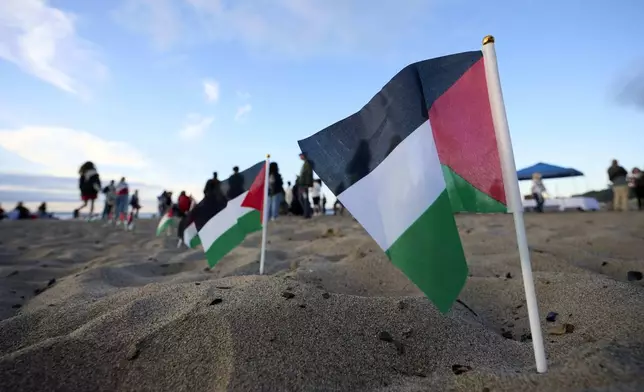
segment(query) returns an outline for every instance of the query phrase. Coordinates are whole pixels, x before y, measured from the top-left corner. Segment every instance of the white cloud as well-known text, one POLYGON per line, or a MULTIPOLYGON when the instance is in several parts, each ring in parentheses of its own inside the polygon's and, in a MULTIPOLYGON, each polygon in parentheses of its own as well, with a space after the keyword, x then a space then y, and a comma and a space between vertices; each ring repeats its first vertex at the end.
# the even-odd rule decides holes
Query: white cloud
POLYGON ((252 110, 252 105, 250 104, 245 104, 245 105, 238 107, 235 116, 235 120, 238 121, 242 121, 247 118, 249 114, 252 110))
POLYGON ((126 4, 136 3, 138 7, 131 7, 129 17, 139 23, 137 30, 146 30, 156 43, 169 33, 160 28, 168 23, 173 34, 174 42, 183 41, 193 42, 205 39, 222 42, 240 44, 251 50, 298 56, 333 52, 353 53, 371 50, 380 53, 388 47, 395 48, 398 41, 420 36, 413 34, 427 18, 433 0, 407 0, 404 7, 394 0, 381 0, 375 8, 373 0, 238 0, 233 1, 207 0, 125 0, 126 4), (169 12, 173 14, 172 23, 167 20, 169 12), (158 12, 164 17, 159 20, 154 17, 158 12))
POLYGON ((218 102, 220 94, 220 90, 219 83, 213 80, 203 80, 203 85, 204 93, 208 102, 218 102))
POLYGON ((206 117, 199 114, 189 114, 185 123, 183 127, 179 132, 179 136, 182 140, 186 141, 190 141, 195 140, 201 137, 212 124, 214 120, 214 117, 206 117))
POLYGON ((1 0, 0 5, 0 58, 15 64, 25 71, 65 91, 85 97, 89 95, 87 84, 104 78, 107 74, 107 69, 100 61, 92 43, 78 36, 75 27, 76 17, 72 14, 50 6, 46 0, 1 0))
POLYGON ((54 175, 68 175, 77 173, 78 167, 82 162, 92 160, 99 168, 103 165, 112 167, 136 169, 144 169, 149 166, 149 162, 143 154, 132 146, 124 142, 107 140, 87 132, 66 128, 28 126, 13 130, 0 130, 0 147, 17 155, 24 160, 41 166, 43 173, 54 175))
POLYGON ((179 11, 175 6, 175 0, 123 0, 121 6, 114 10, 112 14, 115 20, 122 25, 130 30, 143 33, 152 37, 155 47, 162 50, 166 49, 175 44, 181 34, 182 25, 179 11))

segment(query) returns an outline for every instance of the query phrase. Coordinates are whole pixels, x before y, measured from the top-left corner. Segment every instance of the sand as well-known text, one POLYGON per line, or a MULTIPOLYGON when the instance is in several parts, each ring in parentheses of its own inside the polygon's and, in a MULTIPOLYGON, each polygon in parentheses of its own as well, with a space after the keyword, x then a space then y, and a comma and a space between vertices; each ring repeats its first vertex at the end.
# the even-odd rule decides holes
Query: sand
POLYGON ((248 239, 210 271, 200 250, 177 250, 175 238, 154 238, 154 222, 141 221, 133 234, 87 222, 0 222, 0 391, 534 391, 644 391, 644 280, 628 280, 628 271, 644 271, 644 214, 596 213, 533 214, 526 217, 540 310, 550 368, 548 374, 536 375, 511 216, 457 216, 472 275, 451 313, 442 316, 387 259, 357 223, 348 217, 323 217, 308 221, 287 217, 271 225, 266 276, 258 276, 259 232, 248 239), (545 321, 547 312, 558 312, 556 322, 545 321))

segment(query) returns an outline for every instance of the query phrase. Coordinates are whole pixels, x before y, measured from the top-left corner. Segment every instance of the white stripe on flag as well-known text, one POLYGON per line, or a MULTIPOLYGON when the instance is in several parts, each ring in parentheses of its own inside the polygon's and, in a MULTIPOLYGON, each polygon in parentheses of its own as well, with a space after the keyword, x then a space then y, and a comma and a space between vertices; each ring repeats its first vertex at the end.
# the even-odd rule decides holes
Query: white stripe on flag
POLYGON ((446 187, 430 123, 426 121, 396 147, 373 171, 340 194, 338 198, 374 239, 383 250, 387 250, 434 202, 446 187))

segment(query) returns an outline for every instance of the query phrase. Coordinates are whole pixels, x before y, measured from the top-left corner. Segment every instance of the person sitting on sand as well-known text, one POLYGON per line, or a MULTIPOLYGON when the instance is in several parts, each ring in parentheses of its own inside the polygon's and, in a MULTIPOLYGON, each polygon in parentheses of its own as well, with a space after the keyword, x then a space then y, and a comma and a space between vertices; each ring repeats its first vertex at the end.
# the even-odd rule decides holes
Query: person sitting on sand
POLYGON ((48 214, 46 202, 42 202, 37 211, 38 211, 36 215, 38 219, 53 219, 53 215, 49 213, 48 214))
POLYGON ((79 188, 81 195, 81 199, 83 203, 80 207, 74 210, 74 217, 77 218, 81 210, 87 206, 89 201, 90 207, 88 219, 89 221, 92 217, 94 212, 94 203, 101 188, 100 178, 95 166, 92 161, 87 161, 80 167, 79 172, 80 177, 79 180, 79 188))
POLYGON ((135 190, 135 191, 130 200, 129 204, 132 209, 131 213, 132 213, 134 218, 138 218, 138 214, 141 208, 141 206, 139 200, 138 190, 135 190))
POLYGON ((15 209, 8 214, 8 219, 11 220, 27 220, 32 219, 32 215, 30 211, 24 205, 22 201, 19 201, 16 206, 15 209))

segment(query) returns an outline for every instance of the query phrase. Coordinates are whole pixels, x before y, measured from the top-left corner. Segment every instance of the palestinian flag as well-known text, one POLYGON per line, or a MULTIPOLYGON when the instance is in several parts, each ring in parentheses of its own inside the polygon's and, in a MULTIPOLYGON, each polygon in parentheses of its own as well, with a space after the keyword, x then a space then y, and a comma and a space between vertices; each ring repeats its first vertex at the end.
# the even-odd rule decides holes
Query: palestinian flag
POLYGON ((156 235, 159 236, 165 233, 168 228, 174 226, 175 224, 175 219, 177 218, 174 218, 171 210, 164 214, 159 222, 158 227, 157 225, 156 235))
POLYGON ((265 195, 265 177, 266 163, 263 161, 238 174, 242 176, 242 185, 241 194, 235 196, 230 200, 226 198, 228 187, 228 180, 221 182, 221 191, 216 195, 209 195, 199 202, 182 221, 180 225, 185 229, 179 231, 179 237, 190 247, 194 247, 200 243, 204 250, 208 264, 212 268, 222 258, 242 242, 248 234, 262 229, 262 214, 265 195))
POLYGON ((322 180, 386 253, 392 262, 408 276, 442 312, 447 312, 459 294, 467 278, 468 270, 453 212, 503 212, 507 210, 501 167, 489 102, 482 51, 474 51, 447 56, 411 64, 401 71, 359 112, 299 142, 300 148, 322 180))

